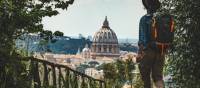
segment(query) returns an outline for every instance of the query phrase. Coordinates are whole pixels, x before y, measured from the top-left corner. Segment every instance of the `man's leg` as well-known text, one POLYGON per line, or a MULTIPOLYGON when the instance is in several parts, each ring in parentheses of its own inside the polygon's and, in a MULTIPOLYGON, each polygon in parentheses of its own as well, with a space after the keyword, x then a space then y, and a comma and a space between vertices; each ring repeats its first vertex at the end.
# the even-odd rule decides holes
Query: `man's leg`
POLYGON ((150 71, 151 69, 147 67, 145 67, 140 64, 139 67, 140 72, 142 80, 143 80, 144 84, 144 88, 151 88, 151 84, 150 71))
POLYGON ((152 75, 156 88, 164 88, 163 73, 163 69, 165 60, 164 55, 159 54, 161 53, 156 53, 156 57, 153 65, 152 71, 152 75))
POLYGON ((151 77, 150 77, 152 66, 152 62, 153 64, 152 58, 155 58, 155 53, 150 49, 144 51, 144 56, 141 60, 139 65, 139 69, 142 77, 142 79, 144 83, 144 88, 151 88, 151 77))

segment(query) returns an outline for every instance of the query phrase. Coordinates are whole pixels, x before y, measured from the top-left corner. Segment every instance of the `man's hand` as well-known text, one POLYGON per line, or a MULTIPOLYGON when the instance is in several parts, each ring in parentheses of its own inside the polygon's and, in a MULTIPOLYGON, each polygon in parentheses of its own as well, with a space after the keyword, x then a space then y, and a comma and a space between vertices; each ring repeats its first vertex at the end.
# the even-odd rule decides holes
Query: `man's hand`
POLYGON ((144 49, 143 45, 139 45, 139 47, 138 54, 136 58, 136 62, 140 62, 142 58, 143 58, 145 53, 144 53, 143 49, 144 49))
POLYGON ((138 54, 136 58, 136 62, 140 62, 144 56, 145 55, 144 51, 142 51, 139 53, 138 54))

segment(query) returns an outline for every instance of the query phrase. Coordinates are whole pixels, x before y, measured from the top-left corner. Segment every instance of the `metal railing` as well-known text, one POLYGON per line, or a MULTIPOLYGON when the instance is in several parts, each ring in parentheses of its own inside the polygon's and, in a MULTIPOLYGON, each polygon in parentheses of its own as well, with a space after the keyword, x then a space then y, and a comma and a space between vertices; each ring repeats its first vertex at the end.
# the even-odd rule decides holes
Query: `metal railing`
POLYGON ((106 88, 106 83, 102 80, 96 79, 91 77, 87 75, 72 69, 67 66, 50 62, 45 60, 38 59, 30 57, 22 60, 28 62, 29 66, 29 71, 31 76, 32 86, 35 88, 106 88))

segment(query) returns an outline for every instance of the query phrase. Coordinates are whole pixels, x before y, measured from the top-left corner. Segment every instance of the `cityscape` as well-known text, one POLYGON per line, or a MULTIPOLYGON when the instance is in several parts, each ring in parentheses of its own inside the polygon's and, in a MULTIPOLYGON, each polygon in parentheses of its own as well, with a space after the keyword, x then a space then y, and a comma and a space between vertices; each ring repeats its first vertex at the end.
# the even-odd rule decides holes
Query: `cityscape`
POLYGON ((200 1, 198 0, 0 0, 0 88, 200 88, 200 72, 199 68, 200 64, 200 47, 200 36, 200 1))
POLYGON ((74 38, 66 36, 57 36, 52 39, 52 40, 56 40, 56 42, 48 42, 45 46, 49 49, 46 51, 41 49, 39 42, 41 42, 42 38, 39 34, 31 34, 20 36, 20 38, 16 40, 16 47, 18 48, 19 52, 25 50, 29 53, 27 54, 36 58, 46 60, 51 62, 65 65, 71 67, 72 69, 76 69, 80 68, 81 65, 88 65, 88 67, 83 70, 81 68, 80 72, 82 72, 88 75, 98 79, 103 79, 103 70, 97 70, 95 67, 99 66, 105 63, 112 63, 117 61, 115 60, 124 60, 128 58, 128 55, 132 55, 132 59, 135 63, 135 59, 137 54, 138 49, 137 44, 137 40, 133 40, 123 39, 119 42, 118 38, 113 29, 109 26, 109 22, 106 16, 104 23, 103 21, 102 23, 102 27, 95 33, 94 33, 93 37, 89 36, 90 37, 86 38, 80 35, 76 38, 74 38), (89 67, 89 65, 94 65, 92 64, 96 65, 93 67, 89 67))

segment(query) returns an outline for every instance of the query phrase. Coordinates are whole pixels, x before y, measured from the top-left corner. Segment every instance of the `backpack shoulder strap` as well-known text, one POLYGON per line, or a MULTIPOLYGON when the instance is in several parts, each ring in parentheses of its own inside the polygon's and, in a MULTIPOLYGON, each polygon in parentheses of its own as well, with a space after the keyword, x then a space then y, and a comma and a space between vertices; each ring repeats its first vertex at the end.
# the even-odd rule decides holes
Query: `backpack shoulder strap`
POLYGON ((173 32, 174 32, 174 21, 172 17, 171 18, 171 24, 170 31, 173 32))
POLYGON ((153 17, 152 20, 152 31, 153 33, 152 34, 154 39, 158 38, 157 37, 157 33, 156 22, 156 17, 153 17))

